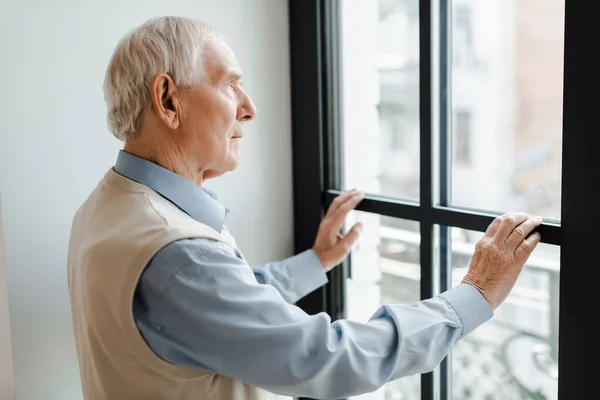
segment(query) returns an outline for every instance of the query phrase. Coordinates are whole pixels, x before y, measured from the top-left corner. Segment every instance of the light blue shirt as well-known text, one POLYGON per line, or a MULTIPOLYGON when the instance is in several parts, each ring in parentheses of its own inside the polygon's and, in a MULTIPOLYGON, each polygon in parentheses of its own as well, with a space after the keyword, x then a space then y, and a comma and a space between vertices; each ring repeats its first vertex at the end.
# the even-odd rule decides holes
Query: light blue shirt
MULTIPOLYGON (((462 284, 434 298, 409 305, 386 305, 376 310, 368 322, 363 323, 346 320, 332 321, 326 313, 308 315, 293 303, 328 281, 316 253, 310 250, 285 260, 251 268, 229 245, 207 239, 185 239, 168 244, 154 256, 141 276, 134 298, 133 311, 138 328, 149 346, 160 357, 170 363, 229 376, 278 394, 319 398, 340 398, 373 391, 391 380, 432 370, 441 361, 456 342, 492 316, 492 309, 477 289, 467 284, 462 284)), ((218 231, 223 230, 227 211, 212 194, 180 176, 157 165, 121 151, 114 169, 120 174, 156 190, 192 217, 218 231)))

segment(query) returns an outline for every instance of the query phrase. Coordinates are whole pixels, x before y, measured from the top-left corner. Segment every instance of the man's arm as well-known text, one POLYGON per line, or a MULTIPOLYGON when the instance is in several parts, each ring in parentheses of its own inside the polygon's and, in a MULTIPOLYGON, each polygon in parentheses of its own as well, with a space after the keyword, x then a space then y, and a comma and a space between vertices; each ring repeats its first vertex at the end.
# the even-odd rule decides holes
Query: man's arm
POLYGON ((286 301, 293 304, 303 297, 327 283, 328 279, 324 268, 314 250, 308 250, 297 255, 278 262, 267 263, 259 266, 253 266, 252 269, 258 282, 262 284, 268 284, 274 287, 286 301))
POLYGON ((338 265, 347 257, 361 230, 360 224, 356 225, 345 235, 340 235, 340 230, 346 216, 363 198, 362 192, 353 190, 348 192, 344 192, 336 197, 329 208, 325 217, 320 225, 313 248, 281 262, 269 263, 262 266, 252 268, 259 283, 269 284, 277 289, 285 300, 292 304, 327 282, 326 272, 338 265))
POLYGON ((464 284, 438 297, 408 306, 392 305, 381 307, 367 323, 340 320, 332 323, 328 314, 309 315, 296 306, 286 303, 280 293, 271 286, 258 284, 250 267, 235 255, 233 249, 224 244, 203 239, 177 241, 163 248, 153 259, 141 277, 134 301, 134 313, 137 325, 149 346, 162 358, 171 363, 227 375, 279 394, 320 398, 340 398, 373 391, 390 380, 431 370, 442 360, 456 341, 492 316, 492 309, 479 291, 470 285, 464 284))

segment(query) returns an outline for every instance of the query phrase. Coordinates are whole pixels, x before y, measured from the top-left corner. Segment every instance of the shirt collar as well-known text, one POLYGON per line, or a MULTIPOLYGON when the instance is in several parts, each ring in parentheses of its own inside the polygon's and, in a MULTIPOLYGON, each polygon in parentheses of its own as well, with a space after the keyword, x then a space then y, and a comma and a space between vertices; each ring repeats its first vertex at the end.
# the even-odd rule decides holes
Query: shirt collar
POLYGON ((207 225, 219 232, 221 231, 229 210, 218 202, 215 194, 210 190, 196 186, 192 182, 181 176, 156 164, 121 150, 119 153, 114 167, 114 171, 125 177, 148 187, 154 190, 173 203, 197 221, 207 225))

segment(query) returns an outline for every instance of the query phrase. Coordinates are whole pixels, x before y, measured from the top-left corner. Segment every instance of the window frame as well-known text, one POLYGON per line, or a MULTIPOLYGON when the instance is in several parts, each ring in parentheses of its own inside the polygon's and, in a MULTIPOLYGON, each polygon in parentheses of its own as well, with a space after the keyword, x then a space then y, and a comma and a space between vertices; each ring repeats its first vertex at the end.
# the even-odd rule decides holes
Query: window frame
MULTIPOLYGON (((561 221, 545 221, 540 228, 543 243, 561 246, 560 304, 559 309, 559 400, 582 398, 593 390, 592 367, 592 295, 596 286, 593 279, 585 279, 585 260, 594 260, 594 249, 600 238, 594 211, 595 199, 600 198, 600 168, 594 169, 594 148, 600 148, 600 137, 588 128, 594 126, 598 101, 592 89, 598 87, 598 62, 592 57, 593 13, 580 2, 565 0, 565 31, 563 119, 563 136, 561 221)), ((340 42, 339 0, 288 0, 291 80, 294 244, 296 253, 311 248, 325 210, 340 192, 342 156, 336 149, 342 148, 341 117, 336 110, 341 98, 339 66, 340 42)), ((450 226, 483 232, 498 214, 489 211, 466 209, 450 205, 451 166, 450 113, 447 91, 431 92, 436 73, 441 87, 450 88, 448 63, 432 64, 432 49, 437 39, 439 60, 447 59, 450 43, 450 0, 423 0, 419 2, 420 158, 420 199, 418 203, 368 194, 356 210, 420 222, 421 299, 433 297, 436 281, 441 292, 449 288, 450 226), (446 265, 434 277, 434 239, 440 242, 440 265, 446 265), (434 100, 439 108, 439 138, 432 131, 432 110, 434 100), (432 23, 437 24, 439 37, 432 37, 432 23), (439 147, 439 158, 434 159, 434 145, 439 147), (440 192, 434 199, 434 183, 440 192)), ((350 266, 348 261, 328 273, 329 283, 299 301, 298 305, 310 314, 326 311, 334 320, 345 317, 345 280, 350 274, 350 266)), ((451 399, 451 364, 445 359, 435 373, 423 374, 421 380, 421 400, 451 399)))

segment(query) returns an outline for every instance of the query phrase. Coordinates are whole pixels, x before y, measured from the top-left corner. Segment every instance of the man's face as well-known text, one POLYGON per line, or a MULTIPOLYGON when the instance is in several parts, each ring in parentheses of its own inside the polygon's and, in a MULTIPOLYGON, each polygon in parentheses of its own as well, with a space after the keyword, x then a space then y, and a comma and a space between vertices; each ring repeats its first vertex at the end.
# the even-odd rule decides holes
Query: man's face
POLYGON ((209 41, 205 44, 202 52, 204 59, 204 75, 201 83, 189 89, 183 91, 181 96, 182 106, 181 132, 185 135, 186 149, 192 153, 204 170, 204 178, 214 177, 235 169, 239 163, 240 158, 239 149, 240 143, 243 133, 243 123, 253 119, 257 113, 252 101, 242 88, 242 73, 234 54, 228 45, 221 40, 209 41))

